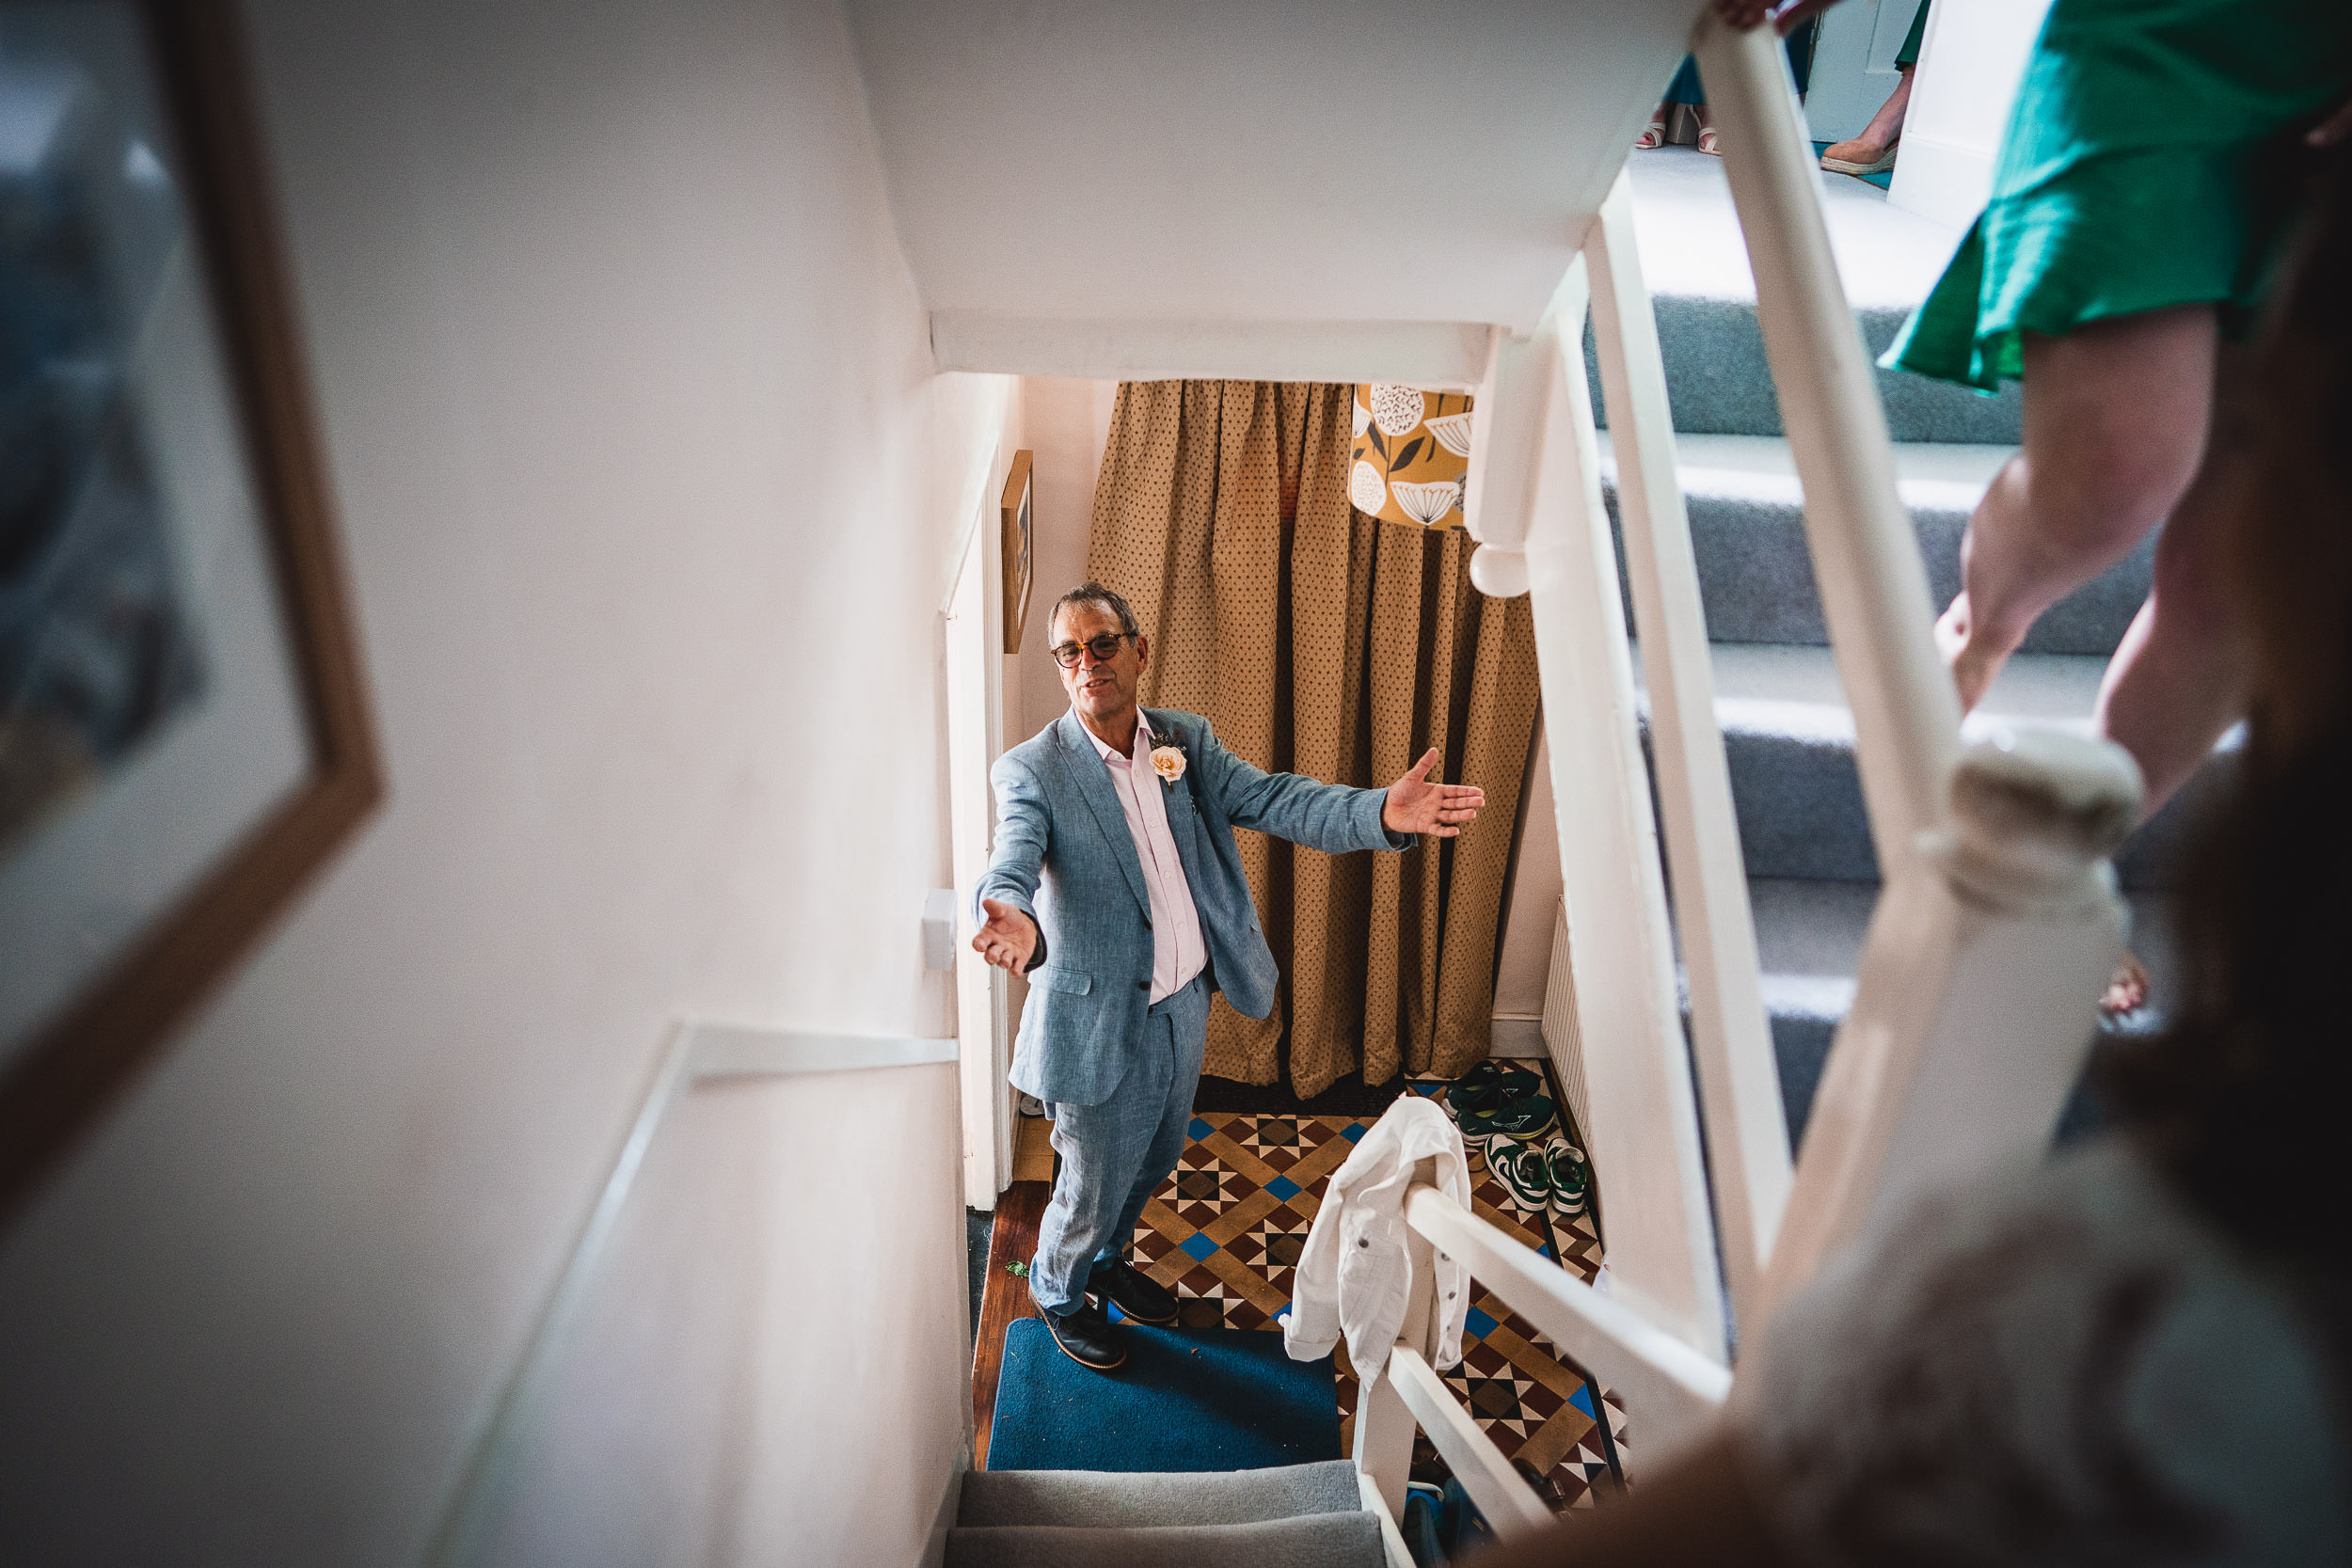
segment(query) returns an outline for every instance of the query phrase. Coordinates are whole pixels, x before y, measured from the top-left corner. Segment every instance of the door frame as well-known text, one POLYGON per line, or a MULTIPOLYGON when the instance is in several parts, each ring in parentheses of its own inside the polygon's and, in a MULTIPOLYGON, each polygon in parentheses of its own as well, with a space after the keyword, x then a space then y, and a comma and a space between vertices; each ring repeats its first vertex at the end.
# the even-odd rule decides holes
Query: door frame
POLYGON ((1014 1106, 1008 1077, 1010 1066, 1010 979, 984 961, 969 943, 976 930, 970 895, 989 863, 995 820, 989 772, 1004 745, 1006 699, 1003 646, 1002 555, 997 499, 1012 452, 1009 441, 1000 441, 988 467, 989 483, 979 487, 966 544, 943 619, 951 867, 957 908, 953 995, 959 1050, 965 1204, 988 1212, 1011 1180, 1014 1106))

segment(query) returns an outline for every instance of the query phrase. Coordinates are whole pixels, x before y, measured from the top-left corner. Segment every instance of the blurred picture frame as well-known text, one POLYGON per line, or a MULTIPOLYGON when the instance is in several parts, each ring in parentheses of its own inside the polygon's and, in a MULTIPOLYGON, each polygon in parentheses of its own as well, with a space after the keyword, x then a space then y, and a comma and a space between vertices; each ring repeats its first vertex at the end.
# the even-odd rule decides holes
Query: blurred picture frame
POLYGON ((234 11, 220 0, 0 0, 0 1223, 13 1214, 347 840, 382 795, 381 776, 306 372, 276 237, 234 11))
POLYGON ((1034 579, 1033 451, 1021 449, 1013 454, 1001 501, 1004 653, 1009 656, 1019 654, 1034 579))

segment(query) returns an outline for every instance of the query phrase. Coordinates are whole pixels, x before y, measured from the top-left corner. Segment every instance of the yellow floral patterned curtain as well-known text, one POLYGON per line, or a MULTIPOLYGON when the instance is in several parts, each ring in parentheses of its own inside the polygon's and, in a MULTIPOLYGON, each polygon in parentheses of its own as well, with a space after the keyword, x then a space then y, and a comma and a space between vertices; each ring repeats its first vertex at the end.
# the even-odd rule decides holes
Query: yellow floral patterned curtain
POLYGON ((1538 688, 1526 600, 1486 600, 1470 585, 1459 492, 1467 467, 1469 399, 1404 388, 1232 382, 1151 382, 1121 386, 1097 487, 1089 572, 1131 599, 1153 644, 1143 701, 1207 715, 1224 744, 1255 765, 1366 787, 1389 784, 1432 744, 1443 751, 1440 777, 1483 785, 1487 808, 1467 834, 1403 853, 1332 857, 1243 832, 1241 856, 1284 980, 1274 1014, 1264 1022, 1243 1019, 1219 999, 1211 1020, 1207 1069, 1216 1075, 1266 1085, 1282 1076, 1286 1029, 1289 1081, 1303 1098, 1358 1069, 1374 1084, 1405 1069, 1456 1075, 1487 1053, 1494 962, 1511 834, 1534 733, 1538 688))
POLYGON ((1349 499, 1359 512, 1389 522, 1428 527, 1460 527, 1465 521, 1463 507, 1470 436, 1470 399, 1468 395, 1428 392, 1395 384, 1364 384, 1354 388, 1349 499))

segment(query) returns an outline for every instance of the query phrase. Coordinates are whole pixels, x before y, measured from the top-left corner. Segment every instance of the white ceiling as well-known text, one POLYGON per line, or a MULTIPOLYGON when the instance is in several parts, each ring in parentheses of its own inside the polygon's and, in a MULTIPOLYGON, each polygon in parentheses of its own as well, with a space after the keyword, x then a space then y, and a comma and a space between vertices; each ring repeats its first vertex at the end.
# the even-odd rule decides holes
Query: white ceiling
POLYGON ((1423 381, 1476 379, 1443 372, 1483 357, 1486 324, 1531 328, 1679 56, 1701 0, 848 0, 899 234, 933 325, 942 367, 1087 374, 1380 374, 1423 381))

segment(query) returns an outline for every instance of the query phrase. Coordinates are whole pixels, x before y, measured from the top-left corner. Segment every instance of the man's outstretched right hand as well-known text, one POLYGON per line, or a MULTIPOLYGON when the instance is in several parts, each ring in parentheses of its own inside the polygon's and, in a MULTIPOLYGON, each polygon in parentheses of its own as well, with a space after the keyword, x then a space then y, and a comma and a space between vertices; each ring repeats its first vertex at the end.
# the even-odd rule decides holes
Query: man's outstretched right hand
POLYGON ((1014 974, 1025 973, 1038 943, 1038 929, 1029 917, 1013 905, 984 897, 980 902, 987 918, 971 943, 986 961, 1014 974))

